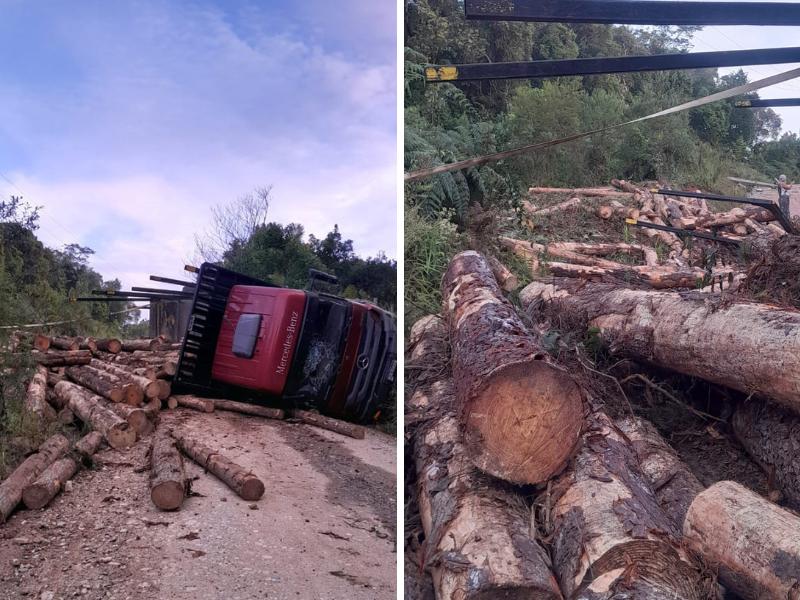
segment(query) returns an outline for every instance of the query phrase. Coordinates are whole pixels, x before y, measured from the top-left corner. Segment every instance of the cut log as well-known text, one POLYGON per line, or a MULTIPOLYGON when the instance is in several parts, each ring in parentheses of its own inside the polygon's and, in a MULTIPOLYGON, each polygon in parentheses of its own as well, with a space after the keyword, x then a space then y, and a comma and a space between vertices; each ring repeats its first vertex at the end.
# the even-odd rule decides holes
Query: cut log
POLYGON ((313 412, 295 409, 290 412, 290 416, 306 424, 325 429, 356 439, 364 439, 365 435, 365 428, 361 426, 329 417, 313 412))
POLYGON ((443 279, 443 303, 452 342, 453 377, 460 406, 460 417, 465 428, 465 443, 472 461, 480 470, 514 483, 542 483, 563 469, 577 442, 583 419, 583 404, 580 389, 567 372, 557 367, 543 348, 525 327, 511 304, 504 298, 484 258, 474 251, 466 251, 453 258, 443 279))
POLYGON ((102 398, 75 384, 65 381, 56 385, 54 392, 68 402, 69 407, 81 421, 91 426, 95 430, 100 432, 111 447, 116 449, 127 448, 134 444, 136 440, 136 433, 126 420, 117 415, 104 405, 102 398))
POLYGON ((698 495, 690 506, 684 525, 684 539, 689 546, 706 560, 712 568, 718 570, 720 582, 727 588, 745 600, 794 600, 800 596, 800 517, 775 505, 752 491, 732 481, 720 481, 698 495))
POLYGON ((66 457, 58 460, 45 469, 38 479, 23 490, 22 500, 26 507, 31 510, 43 508, 63 489, 64 483, 72 478, 78 472, 78 463, 72 458, 66 457))
MULTIPOLYGON (((161 387, 158 381, 152 381, 134 374, 131 371, 120 366, 110 364, 96 359, 92 359, 90 365, 95 368, 112 374, 125 381, 131 382, 139 387, 143 395, 148 399, 158 397, 161 390, 161 387)), ((127 403, 131 403, 130 399, 126 398, 127 403)))
POLYGON ((156 380, 156 370, 151 367, 140 367, 131 369, 131 372, 141 377, 143 377, 151 381, 156 380))
POLYGON ((107 352, 112 354, 116 354, 120 352, 122 348, 122 342, 115 338, 109 338, 105 339, 96 339, 95 342, 97 350, 104 352, 107 352))
POLYGON ((57 383, 66 379, 66 376, 58 373, 55 373, 51 371, 47 371, 47 386, 51 387, 55 386, 57 383))
POLYGON ((156 349, 161 343, 159 339, 137 339, 133 340, 121 340, 121 350, 125 352, 144 351, 151 351, 156 349))
POLYGON ((176 399, 179 406, 181 406, 202 412, 210 413, 214 411, 215 405, 213 401, 208 399, 198 397, 190 395, 176 395, 171 397, 176 399))
POLYGON ((166 400, 168 410, 169 409, 175 409, 178 407, 178 403, 177 399, 171 396, 166 400))
POLYGON ((602 412, 589 415, 579 452, 566 472, 553 483, 557 495, 553 510, 553 531, 552 552, 554 569, 565 598, 595 599, 600 598, 674 598, 703 600, 711 597, 705 590, 699 570, 683 553, 680 543, 680 532, 661 510, 640 469, 635 454, 624 436, 602 412))
POLYGON ((139 437, 143 437, 153 431, 153 425, 142 408, 136 407, 126 404, 107 403, 103 405, 120 417, 126 420, 131 427, 135 430, 139 437))
POLYGON ((532 213, 527 216, 535 218, 549 215, 572 209, 580 205, 582 200, 578 197, 573 197, 565 201, 549 207, 540 209, 532 213))
POLYGON ((151 459, 150 492, 152 502, 161 510, 176 510, 180 508, 187 493, 186 482, 182 456, 177 448, 176 442, 164 429, 159 429, 153 439, 150 455, 151 459))
POLYGON ((93 456, 99 449, 103 442, 103 438, 102 434, 96 431, 92 431, 87 434, 75 442, 74 449, 84 464, 91 464, 92 462, 93 456))
POLYGON ((634 195, 629 192, 606 187, 586 188, 562 188, 540 187, 532 187, 528 189, 528 194, 547 194, 551 193, 579 195, 589 197, 617 197, 630 195, 634 195))
POLYGON ((158 399, 165 400, 170 397, 171 393, 171 384, 169 381, 162 379, 156 379, 153 383, 157 383, 157 391, 156 396, 158 399))
POLYGON ((258 405, 221 399, 213 399, 212 401, 216 410, 221 410, 235 412, 273 419, 283 419, 285 416, 285 410, 258 405))
POLYGON ((156 425, 158 418, 158 414, 161 409, 162 402, 159 398, 155 398, 149 400, 142 408, 148 418, 156 425))
POLYGON ((39 448, 37 452, 24 460, 0 485, 0 523, 5 522, 22 499, 22 495, 24 488, 33 483, 44 471, 48 467, 66 453, 70 446, 69 440, 61 434, 56 434, 45 441, 39 448))
POLYGON ((51 351, 45 352, 33 351, 31 354, 36 362, 41 365, 49 367, 60 366, 83 365, 88 364, 91 359, 91 352, 86 350, 78 350, 74 351, 51 351))
POLYGON ((705 282, 707 273, 701 269, 679 270, 669 267, 625 266, 621 265, 613 268, 580 265, 560 262, 549 262, 547 267, 551 274, 557 277, 564 277, 603 281, 614 280, 629 283, 635 282, 641 285, 646 285, 655 289, 696 288, 705 282))
POLYGON ((561 595, 550 567, 550 560, 543 548, 530 535, 530 514, 520 494, 507 486, 500 486, 472 465, 462 444, 457 418, 457 407, 453 385, 447 364, 447 331, 443 320, 432 316, 417 322, 412 329, 408 364, 427 359, 426 366, 434 365, 441 374, 437 380, 416 390, 405 411, 408 418, 419 423, 410 442, 418 476, 418 496, 422 526, 425 533, 425 556, 438 558, 425 565, 432 573, 437 598, 527 598, 560 599, 561 595))
POLYGON ((74 351, 80 349, 80 345, 78 341, 74 338, 68 337, 52 337, 51 344, 54 348, 67 351, 74 351))
POLYGON ((46 397, 47 387, 47 371, 45 367, 39 366, 35 371, 33 376, 27 388, 26 395, 23 405, 24 410, 27 414, 32 415, 41 421, 53 421, 56 417, 56 413, 47 401, 46 397))
POLYGON ((97 349, 97 344, 94 338, 90 337, 84 338, 79 338, 78 343, 79 341, 79 349, 89 350, 93 353, 97 352, 98 348, 97 349))
POLYGON ((610 183, 612 187, 630 194, 633 195, 641 192, 642 190, 633 184, 627 181, 623 180, 616 179, 612 179, 610 183))
POLYGON ((12 335, 18 343, 15 350, 19 350, 19 345, 24 345, 40 352, 47 352, 51 345, 51 338, 43 334, 23 331, 15 331, 12 335))
POLYGON ((775 220, 775 217, 770 211, 757 206, 749 206, 747 207, 737 207, 726 212, 714 213, 710 212, 702 216, 697 218, 694 224, 695 228, 705 228, 720 227, 739 223, 743 223, 747 220, 753 220, 763 223, 767 223, 775 220))
POLYGON ((716 295, 699 292, 671 292, 627 289, 614 285, 558 278, 534 282, 521 291, 520 300, 525 308, 534 307, 541 302, 587 322, 588 326, 597 328, 612 352, 735 389, 772 399, 800 414, 800 311, 780 309, 774 306, 735 301, 716 295))
POLYGON ((599 206, 596 210, 597 216, 605 220, 615 217, 623 218, 638 219, 640 215, 640 209, 633 207, 628 207, 617 201, 613 201, 609 204, 599 206))
POLYGON ((180 450, 205 469, 211 472, 245 500, 254 501, 260 499, 263 495, 265 490, 264 485, 258 477, 251 472, 246 470, 223 455, 180 432, 173 432, 173 436, 177 441, 180 450))
POLYGON ((677 531, 681 531, 686 513, 691 503, 697 495, 705 489, 687 465, 682 461, 674 450, 658 432, 652 424, 641 418, 630 416, 617 421, 616 425, 627 437, 636 456, 647 484, 654 493, 661 510, 670 518, 677 531))
POLYGON ((494 276, 502 289, 507 292, 511 292, 519 287, 519 279, 504 265, 500 261, 493 257, 487 257, 494 276))
POLYGON ((121 385, 115 384, 102 376, 103 371, 99 371, 90 367, 69 367, 66 372, 68 378, 75 382, 116 403, 125 401, 125 391, 121 385))
POLYGON ((800 417, 793 413, 770 403, 754 401, 738 403, 732 419, 732 425, 736 436, 746 450, 762 467, 770 477, 771 482, 781 491, 788 506, 796 510, 800 510, 800 417))
POLYGON ((74 424, 76 419, 74 414, 71 409, 66 406, 59 410, 57 414, 57 418, 58 422, 64 425, 69 425, 74 424))

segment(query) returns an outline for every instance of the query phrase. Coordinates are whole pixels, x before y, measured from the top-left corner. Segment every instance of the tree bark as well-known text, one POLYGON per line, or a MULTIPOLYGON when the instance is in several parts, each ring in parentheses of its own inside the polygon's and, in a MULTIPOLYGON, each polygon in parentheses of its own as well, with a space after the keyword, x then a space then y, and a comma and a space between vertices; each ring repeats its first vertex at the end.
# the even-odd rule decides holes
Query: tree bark
POLYGON ((97 352, 97 343, 93 337, 86 337, 84 338, 79 338, 79 349, 90 350, 92 353, 97 352))
MULTIPOLYGON (((28 347, 30 347, 40 352, 47 352, 50 347, 52 342, 50 337, 36 332, 36 334, 24 331, 15 331, 12 336, 21 343, 23 343, 28 347)), ((18 346, 15 350, 19 350, 18 346)))
POLYGON ((111 447, 117 449, 130 447, 136 442, 136 433, 126 420, 118 416, 103 404, 103 399, 75 384, 65 381, 56 385, 55 392, 68 402, 68 406, 82 421, 101 433, 111 447))
POLYGON ((697 292, 670 292, 626 289, 613 285, 555 278, 545 281, 535 281, 521 292, 520 297, 523 307, 530 308, 543 302, 569 314, 586 320, 589 326, 598 328, 602 337, 608 342, 612 352, 742 391, 773 399, 796 412, 800 412, 800 311, 780 309, 774 306, 734 301, 720 296, 697 292))
POLYGON ((618 197, 622 196, 633 195, 633 192, 621 191, 616 189, 604 187, 592 188, 562 188, 540 187, 532 187, 528 189, 528 194, 543 194, 552 193, 580 195, 588 197, 618 197))
POLYGON ((74 443, 74 448, 84 461, 91 461, 92 457, 99 449, 104 439, 101 433, 97 431, 92 431, 87 434, 74 443))
POLYGON ((46 400, 47 382, 47 371, 45 367, 38 366, 27 388, 26 396, 23 405, 25 412, 36 417, 41 421, 53 421, 56 417, 56 413, 46 400))
POLYGON ((121 340, 121 350, 125 352, 133 352, 138 350, 143 351, 154 351, 160 344, 160 340, 156 339, 137 339, 133 340, 121 340))
POLYGON ((134 407, 127 404, 105 403, 104 406, 123 419, 125 419, 137 434, 138 437, 142 437, 152 432, 154 428, 143 408, 134 407))
POLYGON ((58 373, 55 373, 51 371, 47 371, 47 386, 51 387, 55 386, 57 383, 66 379, 66 376, 58 373))
POLYGON ((504 291, 509 292, 516 290, 519 286, 519 279, 504 265, 500 261, 493 257, 487 257, 493 274, 499 285, 504 291))
POLYGON ((775 217, 770 211, 757 206, 750 206, 746 207, 738 207, 726 212, 716 213, 708 213, 698 218, 694 221, 692 229, 697 228, 703 228, 720 227, 744 222, 749 219, 764 223, 776 220, 775 217))
POLYGON ((37 363, 47 367, 81 365, 89 364, 91 357, 91 351, 78 350, 76 351, 49 351, 45 353, 37 351, 31 353, 37 363))
POLYGON ((800 517, 777 506, 746 488, 732 481, 720 481, 698 495, 690 506, 684 525, 684 541, 706 560, 711 567, 718 570, 720 582, 745 600, 793 600, 800 597, 800 517))
POLYGON ((473 462, 480 470, 514 483, 542 483, 563 469, 577 442, 583 419, 583 404, 580 390, 568 373, 553 364, 547 353, 527 330, 512 306, 503 296, 484 258, 476 252, 466 251, 453 258, 443 279, 443 303, 452 342, 453 377, 460 406, 460 418, 465 428, 464 443, 473 462))
POLYGON ((297 419, 306 424, 325 429, 356 439, 365 439, 365 428, 355 424, 332 418, 310 411, 295 409, 290 412, 291 418, 297 419))
POLYGON ((177 399, 171 396, 166 400, 168 410, 169 409, 176 409, 178 405, 178 403, 177 399))
POLYGON ((51 339, 51 344, 54 348, 67 351, 75 351, 80 349, 80 345, 78 341, 74 338, 68 337, 55 337, 51 339))
POLYGON ((26 507, 31 510, 45 507, 63 488, 64 483, 73 477, 78 472, 78 464, 73 458, 65 457, 54 462, 40 475, 38 479, 23 490, 22 499, 26 507))
POLYGON ((116 354, 120 352, 122 348, 122 343, 120 340, 113 338, 109 338, 107 339, 99 339, 95 340, 97 350, 114 354, 116 354))
POLYGON ((795 510, 800 510, 800 417, 771 403, 753 401, 738 403, 732 419, 732 424, 736 437, 751 456, 760 464, 783 495, 787 504, 795 510))
POLYGON ((660 508, 671 520, 677 531, 681 531, 686 513, 691 503, 697 495, 705 489, 693 473, 650 422, 640 418, 630 416, 617 421, 616 425, 628 438, 635 453, 646 482, 654 494, 660 508))
POLYGON ((68 451, 70 444, 68 439, 60 434, 56 434, 45 441, 39 448, 37 452, 26 459, 0 484, 0 523, 5 522, 22 499, 23 490, 37 479, 45 469, 68 451))
POLYGON ((265 490, 264 485, 258 477, 219 453, 197 441, 178 432, 172 432, 177 442, 179 449, 205 469, 211 472, 245 500, 252 501, 260 499, 263 495, 265 490))
POLYGON ((257 416, 265 418, 278 419, 285 419, 285 411, 279 409, 252 404, 220 399, 213 399, 212 401, 216 410, 230 411, 257 416))
POLYGON ((67 376, 73 381, 116 403, 122 402, 125 398, 125 392, 122 386, 117 384, 113 383, 101 375, 106 373, 89 367, 69 367, 66 372, 67 376))
MULTIPOLYGON (((575 207, 579 206, 582 201, 580 197, 573 197, 565 201, 549 207, 539 209, 532 213, 528 213, 528 217, 540 217, 575 208, 575 207)), ((535 226, 535 223, 530 223, 534 226, 535 226)))
POLYGON ((598 412, 589 416, 579 451, 567 471, 552 484, 557 496, 552 513, 553 525, 552 553, 555 571, 565 597, 587 599, 609 598, 654 599, 705 599, 711 596, 702 590, 711 584, 702 581, 699 570, 685 555, 681 548, 679 531, 660 508, 639 467, 637 458, 624 435, 604 413, 598 412))
POLYGON ((632 207, 628 207, 617 201, 613 201, 609 204, 599 206, 596 210, 596 215, 605 220, 606 220, 614 216, 625 218, 638 219, 640 215, 639 209, 632 207))
MULTIPOLYGON (((148 399, 158 397, 161 389, 159 383, 139 376, 124 368, 119 366, 110 364, 96 359, 92 359, 90 365, 95 368, 113 374, 124 381, 128 381, 139 387, 144 397, 148 399)), ((130 399, 126 398, 127 402, 132 403, 130 399)))
POLYGON ((151 381, 157 380, 156 374, 156 370, 151 367, 138 367, 131 369, 131 372, 138 376, 143 377, 151 381))
POLYGON ((181 406, 202 412, 209 413, 214 412, 215 406, 214 402, 211 400, 190 395, 175 395, 174 397, 177 401, 179 406, 181 406))
POLYGON ((186 479, 182 457, 176 446, 176 442, 166 431, 159 429, 153 439, 150 454, 151 458, 150 493, 152 502, 161 510, 176 510, 180 508, 186 495, 186 479))
POLYGON ((161 409, 162 402, 159 398, 155 398, 149 400, 142 408, 142 409, 150 420, 155 424, 158 418, 158 415, 161 409))
POLYGON ((157 390, 156 397, 162 400, 165 400, 170 397, 171 393, 171 384, 169 381, 162 379, 156 379, 153 383, 157 383, 157 390))

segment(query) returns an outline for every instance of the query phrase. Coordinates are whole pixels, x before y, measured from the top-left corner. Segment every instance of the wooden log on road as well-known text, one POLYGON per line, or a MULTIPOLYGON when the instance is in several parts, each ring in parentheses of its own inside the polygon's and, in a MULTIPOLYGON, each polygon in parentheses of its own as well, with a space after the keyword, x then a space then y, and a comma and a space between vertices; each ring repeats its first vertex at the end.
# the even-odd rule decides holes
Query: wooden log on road
POLYGON ((297 419, 306 424, 325 429, 356 439, 364 439, 365 435, 365 428, 361 426, 351 423, 329 417, 313 412, 304 410, 294 409, 290 413, 291 418, 297 419))
POLYGON ((731 421, 735 435, 745 449, 765 471, 776 486, 782 493, 787 505, 796 510, 800 510, 800 418, 794 413, 771 403, 752 400, 738 403, 731 421))
POLYGON ((78 463, 72 458, 66 457, 58 460, 52 464, 40 475, 38 479, 23 490, 22 501, 29 510, 44 508, 63 488, 64 484, 78 472, 78 463))
POLYGON ((259 500, 263 495, 265 490, 263 482, 255 475, 211 448, 181 432, 172 432, 173 436, 176 440, 180 450, 205 469, 211 472, 245 500, 252 501, 259 500))
POLYGON ((65 351, 51 351, 45 352, 34 351, 31 353, 35 361, 42 366, 53 367, 79 365, 89 364, 91 357, 91 352, 87 350, 65 351))
POLYGON ((690 561, 682 550, 679 530, 660 508, 641 471, 635 454, 624 434, 601 411, 589 415, 579 451, 568 468, 553 484, 556 495, 552 516, 554 526, 552 548, 554 569, 565 598, 595 599, 600 598, 623 598, 704 600, 712 596, 707 591, 711 584, 703 581, 699 567, 690 561))
POLYGON ((712 569, 718 571, 720 583, 745 600, 793 600, 800 597, 800 516, 779 507, 739 484, 731 481, 721 481, 711 486, 695 498, 688 511, 684 525, 684 539, 688 546, 704 558, 712 569))
POLYGON ((95 368, 112 374, 125 381, 133 383, 139 387, 144 397, 148 399, 158 397, 161 392, 161 387, 157 381, 151 381, 146 378, 138 376, 128 369, 101 361, 96 359, 92 359, 90 365, 95 368))
POLYGON ((136 440, 136 433, 126 420, 117 415, 104 405, 102 397, 96 395, 82 387, 70 382, 65 381, 56 385, 55 392, 68 402, 68 406, 79 419, 96 430, 100 432, 111 447, 116 449, 127 448, 133 445, 136 440))
POLYGON ((736 301, 717 295, 698 292, 672 292, 630 289, 617 285, 558 278, 535 281, 521 291, 520 299, 525 308, 536 308, 541 303, 585 321, 589 327, 597 328, 601 337, 607 341, 611 352, 762 397, 770 398, 796 412, 800 412, 800 311, 767 305, 736 301))
POLYGON ((37 452, 24 460, 0 485, 0 523, 5 522, 22 499, 23 490, 37 479, 44 470, 66 453, 70 446, 69 440, 61 434, 56 434, 47 439, 39 448, 37 452))
POLYGON ((125 401, 125 391, 121 385, 116 385, 99 374, 104 373, 90 367, 68 367, 66 373, 67 377, 71 380, 115 403, 119 403, 125 401))
POLYGON ((34 416, 43 422, 48 421, 53 421, 56 417, 56 413, 47 401, 46 397, 47 387, 47 371, 45 367, 39 365, 36 369, 26 391, 26 395, 23 404, 24 411, 28 414, 34 416))
POLYGON ((422 526, 425 533, 425 556, 430 558, 427 568, 432 574, 437 598, 521 598, 562 599, 552 571, 548 555, 538 542, 530 536, 530 513, 519 492, 508 486, 499 485, 472 464, 461 441, 454 388, 447 364, 447 330, 443 320, 433 317, 426 317, 413 326, 407 364, 434 365, 438 374, 434 381, 417 387, 406 408, 406 418, 419 425, 405 430, 414 432, 408 443, 412 448, 417 475, 418 501, 422 526))
POLYGON ((516 290, 519 286, 519 278, 498 260, 493 257, 488 257, 489 264, 495 277, 499 285, 504 291, 509 292, 516 290))
POLYGON ((136 339, 132 340, 121 340, 121 351, 125 352, 144 351, 152 351, 158 348, 161 343, 160 339, 136 339))
POLYGON ((97 352, 98 348, 97 347, 97 343, 93 337, 87 337, 83 338, 79 338, 78 341, 79 345, 79 349, 89 350, 93 353, 97 352))
POLYGON ((122 403, 105 403, 104 406, 126 421, 135 431, 138 437, 142 437, 153 431, 154 427, 143 408, 136 407, 122 403))
POLYGON ((80 349, 80 345, 78 341, 74 338, 70 337, 53 337, 51 341, 51 346, 57 349, 68 351, 74 351, 80 349))
POLYGON ((122 348, 122 343, 119 339, 113 338, 106 338, 102 339, 96 339, 95 344, 98 351, 111 353, 112 354, 116 354, 120 352, 122 348))
POLYGON ((457 254, 452 260, 443 279, 443 313, 447 319, 452 345, 453 377, 460 406, 460 418, 464 427, 464 444, 474 464, 480 469, 499 478, 516 483, 542 483, 564 468, 577 443, 583 420, 583 401, 581 391, 570 375, 551 360, 547 352, 522 323, 514 308, 503 296, 485 259, 473 250, 457 254))
POLYGON ((176 510, 180 508, 187 494, 186 479, 182 457, 177 448, 176 442, 166 430, 159 428, 153 438, 150 454, 151 462, 150 481, 150 494, 152 502, 161 510, 176 510))
POLYGON ((84 462, 91 462, 92 457, 99 449, 104 439, 101 433, 97 431, 92 431, 87 434, 75 442, 74 447, 75 450, 84 462))
POLYGON ((214 412, 215 406, 214 402, 211 400, 190 395, 176 395, 171 397, 176 399, 179 406, 181 406, 202 412, 209 413, 214 412))
POLYGON ((221 399, 212 399, 215 409, 219 410, 235 412, 273 419, 285 419, 285 410, 253 404, 221 399))

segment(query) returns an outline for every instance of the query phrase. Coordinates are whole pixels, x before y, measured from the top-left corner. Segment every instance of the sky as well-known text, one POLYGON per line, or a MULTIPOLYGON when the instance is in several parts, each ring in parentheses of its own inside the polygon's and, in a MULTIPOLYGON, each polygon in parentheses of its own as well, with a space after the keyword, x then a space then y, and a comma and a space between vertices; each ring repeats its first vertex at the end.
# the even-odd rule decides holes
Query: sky
POLYGON ((41 208, 39 238, 54 249, 75 242, 96 250, 90 264, 107 279, 120 278, 124 286, 149 285, 148 274, 183 277, 183 265, 194 258, 194 236, 209 225, 212 206, 229 202, 262 186, 273 186, 268 221, 297 222, 319 238, 338 225, 360 256, 396 255, 396 8, 394 0, 272 0, 268 2, 224 1, 50 1, 0 0, 0 196, 18 195, 41 208))

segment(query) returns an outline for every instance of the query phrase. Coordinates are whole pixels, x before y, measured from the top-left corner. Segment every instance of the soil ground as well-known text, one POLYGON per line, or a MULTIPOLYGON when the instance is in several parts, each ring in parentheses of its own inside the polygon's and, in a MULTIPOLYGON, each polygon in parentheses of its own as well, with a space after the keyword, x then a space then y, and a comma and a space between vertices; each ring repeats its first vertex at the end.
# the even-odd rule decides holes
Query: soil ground
POLYGON ((255 418, 222 411, 208 414, 181 409, 163 412, 160 427, 181 428, 200 436, 261 478, 267 488, 264 497, 256 503, 243 501, 220 481, 187 459, 185 464, 192 490, 179 512, 160 512, 149 500, 149 440, 141 441, 128 451, 101 450, 94 467, 78 474, 69 489, 41 511, 18 510, 0 530, 0 598, 50 600, 73 598, 102 599, 290 600, 394 599, 396 595, 396 438, 370 430, 364 440, 356 440, 305 425, 255 418))

